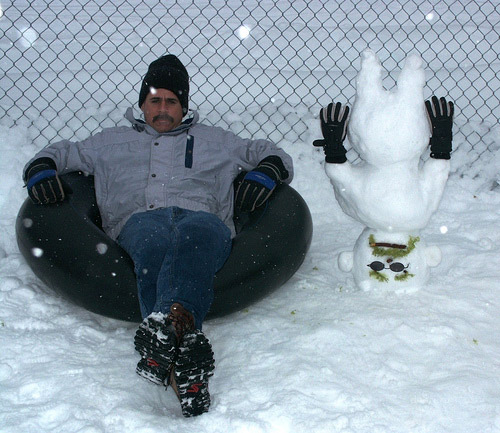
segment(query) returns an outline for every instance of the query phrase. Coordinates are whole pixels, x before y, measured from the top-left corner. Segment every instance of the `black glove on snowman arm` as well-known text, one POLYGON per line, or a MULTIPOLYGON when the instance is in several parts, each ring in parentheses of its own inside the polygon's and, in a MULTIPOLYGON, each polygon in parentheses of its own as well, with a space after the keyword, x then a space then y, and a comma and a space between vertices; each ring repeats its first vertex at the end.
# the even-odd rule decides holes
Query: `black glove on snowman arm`
POLYGON ((454 104, 450 100, 448 103, 444 97, 438 98, 435 96, 431 97, 432 105, 429 100, 425 101, 426 108, 432 127, 432 135, 430 141, 430 157, 437 159, 450 159, 450 154, 452 150, 452 131, 454 108, 454 104))
POLYGON ((320 111, 321 128, 324 139, 320 140, 315 140, 313 143, 314 146, 322 146, 325 154, 325 161, 328 163, 343 163, 347 161, 346 154, 346 150, 343 144, 347 131, 347 121, 349 113, 349 106, 342 107, 342 103, 338 102, 335 105, 335 111, 333 108, 335 104, 331 103, 320 111))

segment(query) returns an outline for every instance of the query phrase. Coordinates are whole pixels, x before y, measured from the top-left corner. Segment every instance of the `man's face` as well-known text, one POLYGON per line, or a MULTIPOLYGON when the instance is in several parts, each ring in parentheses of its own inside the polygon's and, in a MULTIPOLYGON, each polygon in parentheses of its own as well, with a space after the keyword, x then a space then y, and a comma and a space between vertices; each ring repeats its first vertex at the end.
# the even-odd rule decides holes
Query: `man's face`
POLYGON ((167 132, 175 128, 181 124, 183 116, 183 112, 181 104, 177 96, 170 90, 160 88, 156 89, 152 87, 141 108, 144 114, 145 122, 156 130, 157 132, 162 133, 167 132))

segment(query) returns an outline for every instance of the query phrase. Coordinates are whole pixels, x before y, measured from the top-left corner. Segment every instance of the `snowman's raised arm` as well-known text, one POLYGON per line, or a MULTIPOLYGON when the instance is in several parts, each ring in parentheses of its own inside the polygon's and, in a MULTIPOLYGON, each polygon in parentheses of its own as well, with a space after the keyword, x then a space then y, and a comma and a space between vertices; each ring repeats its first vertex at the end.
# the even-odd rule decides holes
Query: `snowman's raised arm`
POLYGON ((313 142, 313 146, 322 146, 324 150, 326 163, 332 163, 341 164, 347 161, 345 148, 343 142, 346 136, 349 112, 349 106, 338 103, 331 103, 320 111, 320 117, 322 133, 324 138, 313 142))
POLYGON ((452 132, 454 108, 453 102, 449 101, 447 102, 444 96, 438 99, 436 96, 432 96, 431 101, 427 100, 425 103, 426 108, 432 127, 432 133, 430 141, 430 156, 435 159, 450 159, 450 154, 452 150, 452 132))

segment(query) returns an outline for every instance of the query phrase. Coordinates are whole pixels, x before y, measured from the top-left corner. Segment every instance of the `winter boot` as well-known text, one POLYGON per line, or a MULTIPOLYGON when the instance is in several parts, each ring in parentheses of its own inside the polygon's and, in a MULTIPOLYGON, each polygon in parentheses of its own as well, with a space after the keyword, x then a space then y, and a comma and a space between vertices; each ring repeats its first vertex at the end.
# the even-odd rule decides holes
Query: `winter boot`
POLYGON ((170 313, 166 315, 162 313, 153 313, 143 320, 136 333, 134 341, 136 350, 141 354, 141 359, 137 365, 136 369, 136 373, 156 384, 167 384, 167 380, 174 360, 179 342, 186 331, 194 329, 194 320, 192 314, 183 308, 182 305, 176 303, 172 305, 170 313))
POLYGON ((180 344, 178 354, 170 376, 169 381, 177 395, 180 402, 183 416, 187 417, 196 416, 208 411, 210 404, 210 396, 208 388, 208 380, 213 375, 214 365, 214 360, 212 348, 208 340, 201 330, 194 330, 185 334, 180 344))
POLYGON ((135 348, 142 357, 136 368, 136 373, 156 384, 163 384, 167 378, 175 356, 176 344, 175 330, 171 324, 163 313, 153 313, 144 319, 136 333, 134 340, 135 348))
POLYGON ((158 362, 151 358, 142 357, 138 363, 136 369, 136 373, 140 376, 150 381, 155 384, 160 385, 166 385, 167 383, 166 379, 167 379, 169 374, 169 370, 164 369, 158 362))

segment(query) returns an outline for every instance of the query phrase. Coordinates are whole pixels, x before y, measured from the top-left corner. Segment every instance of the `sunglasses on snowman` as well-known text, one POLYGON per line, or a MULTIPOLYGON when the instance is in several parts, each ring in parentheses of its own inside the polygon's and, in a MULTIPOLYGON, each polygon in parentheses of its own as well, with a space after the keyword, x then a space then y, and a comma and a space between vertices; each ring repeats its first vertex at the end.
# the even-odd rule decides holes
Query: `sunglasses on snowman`
POLYGON ((405 269, 408 268, 409 264, 406 266, 399 262, 395 262, 391 263, 387 268, 385 264, 379 261, 374 261, 368 265, 366 265, 372 269, 372 270, 377 272, 381 271, 385 269, 389 269, 394 272, 401 272, 405 269))

